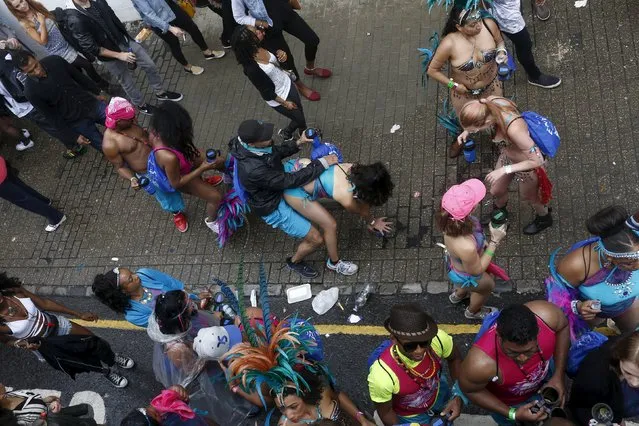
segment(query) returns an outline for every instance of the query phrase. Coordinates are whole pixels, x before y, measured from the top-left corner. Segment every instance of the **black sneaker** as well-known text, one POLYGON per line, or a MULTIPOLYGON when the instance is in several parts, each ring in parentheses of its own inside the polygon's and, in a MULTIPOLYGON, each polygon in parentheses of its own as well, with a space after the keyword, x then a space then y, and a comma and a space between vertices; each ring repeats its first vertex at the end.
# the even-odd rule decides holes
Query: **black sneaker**
POLYGON ((155 107, 147 103, 144 104, 138 107, 139 112, 146 115, 153 115, 153 114, 155 111, 155 107))
POLYGON ((155 95, 158 100, 163 101, 172 101, 177 102, 182 100, 183 99, 183 95, 181 93, 168 91, 163 92, 155 95))
POLYGON ((130 369, 134 367, 135 363, 131 358, 117 353, 115 355, 115 361, 117 365, 121 368, 126 369, 130 369))
POLYGON ((528 79, 528 83, 532 85, 547 89, 557 88, 562 82, 561 78, 545 74, 541 74, 538 79, 528 79))
POLYGON ((315 270, 309 265, 305 262, 302 261, 297 263, 293 263, 290 257, 286 259, 286 264, 289 269, 297 273, 303 277, 311 279, 319 276, 319 273, 315 270))
POLYGON ((226 40, 221 40, 222 47, 225 49, 231 49, 232 46, 231 45, 230 41, 226 40))
POLYGON ((111 371, 110 371, 105 374, 105 376, 115 387, 119 388, 123 388, 127 386, 128 384, 128 380, 123 376, 111 371))

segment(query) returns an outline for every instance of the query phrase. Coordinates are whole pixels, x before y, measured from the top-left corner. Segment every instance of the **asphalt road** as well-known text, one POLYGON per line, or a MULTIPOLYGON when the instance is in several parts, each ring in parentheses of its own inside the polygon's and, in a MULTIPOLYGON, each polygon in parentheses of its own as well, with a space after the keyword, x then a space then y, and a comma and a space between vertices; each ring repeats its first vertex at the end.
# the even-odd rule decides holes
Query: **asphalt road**
MULTIPOLYGON (((31 354, 22 350, 4 347, 0 348, 0 356, 3 361, 0 371, 0 383, 19 389, 48 389, 61 391, 63 403, 67 404, 75 393, 83 391, 93 391, 100 395, 105 404, 107 425, 118 425, 121 418, 134 408, 145 405, 161 391, 161 386, 155 381, 151 365, 152 343, 143 330, 129 330, 94 328, 95 333, 109 341, 115 351, 132 356, 136 362, 135 369, 125 372, 130 382, 126 389, 117 389, 96 374, 82 374, 74 381, 64 374, 42 364, 31 354)), ((325 352, 329 363, 341 389, 346 391, 359 406, 370 412, 373 408, 368 399, 366 379, 367 374, 366 359, 375 347, 383 340, 385 336, 334 333, 324 335, 325 352)), ((463 307, 450 305, 445 294, 428 294, 385 297, 373 295, 367 304, 360 312, 363 319, 358 325, 382 325, 394 303, 417 302, 426 308, 440 324, 478 324, 463 318, 463 307)), ((298 311, 302 317, 311 317, 316 324, 346 325, 353 297, 340 297, 340 301, 346 310, 342 311, 336 306, 323 316, 316 315, 312 310, 310 300, 289 306, 283 298, 273 298, 271 302, 273 310, 280 318, 298 311)), ((88 310, 97 313, 101 319, 121 319, 93 298, 56 298, 61 302, 77 310, 88 310)), ((511 294, 489 300, 491 305, 502 307, 507 304, 530 300, 536 296, 511 294)), ((465 355, 473 338, 472 334, 456 334, 454 339, 465 355)), ((466 413, 478 413, 472 406, 466 413)))

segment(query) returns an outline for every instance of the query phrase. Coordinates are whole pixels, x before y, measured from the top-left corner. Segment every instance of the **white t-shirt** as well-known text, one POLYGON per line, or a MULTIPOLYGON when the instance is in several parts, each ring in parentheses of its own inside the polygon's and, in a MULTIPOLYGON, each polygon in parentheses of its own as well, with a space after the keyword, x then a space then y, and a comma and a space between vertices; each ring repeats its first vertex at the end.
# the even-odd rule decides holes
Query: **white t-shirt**
MULTIPOLYGON (((286 99, 289 93, 291 85, 291 77, 284 71, 280 67, 276 57, 271 53, 269 52, 269 64, 264 64, 258 61, 258 65, 271 80, 274 83, 276 95, 283 99, 286 99)), ((267 101, 267 104, 272 107, 276 107, 281 105, 277 101, 273 100, 271 101, 267 101)))
POLYGON ((521 13, 521 9, 520 0, 493 0, 491 9, 490 11, 497 22, 501 31, 512 34, 522 31, 526 25, 523 17, 521 13))
MULTIPOLYGON (((11 112, 19 118, 22 118, 31 112, 34 108, 32 104, 28 102, 20 102, 16 101, 2 83, 0 81, 0 95, 4 96, 6 100, 6 105, 11 112)), ((4 102, 4 101, 0 99, 0 102, 4 102)))

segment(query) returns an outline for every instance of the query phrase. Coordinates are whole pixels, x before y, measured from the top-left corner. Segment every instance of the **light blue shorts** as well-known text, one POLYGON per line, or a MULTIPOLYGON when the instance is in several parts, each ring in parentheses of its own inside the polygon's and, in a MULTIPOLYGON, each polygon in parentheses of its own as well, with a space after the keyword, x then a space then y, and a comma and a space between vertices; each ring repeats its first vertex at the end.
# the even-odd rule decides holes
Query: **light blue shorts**
POLYGON ((280 229, 293 238, 305 238, 311 228, 311 222, 296 211, 281 198, 277 209, 268 215, 262 217, 263 220, 274 228, 280 229))

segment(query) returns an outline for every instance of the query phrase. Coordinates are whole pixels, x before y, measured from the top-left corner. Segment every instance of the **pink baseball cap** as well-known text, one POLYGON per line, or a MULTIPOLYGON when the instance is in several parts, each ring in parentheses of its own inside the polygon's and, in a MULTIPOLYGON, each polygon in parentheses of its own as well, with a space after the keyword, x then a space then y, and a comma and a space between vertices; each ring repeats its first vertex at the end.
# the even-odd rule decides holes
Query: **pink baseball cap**
POLYGON ((462 220, 466 218, 486 195, 486 187, 479 179, 470 179, 460 184, 452 186, 444 195, 442 199, 442 208, 451 215, 454 220, 462 220))

